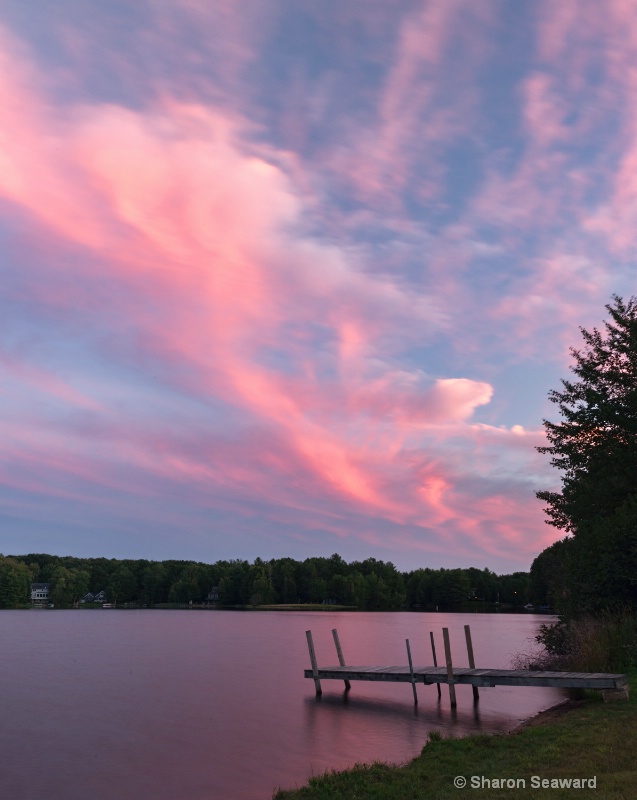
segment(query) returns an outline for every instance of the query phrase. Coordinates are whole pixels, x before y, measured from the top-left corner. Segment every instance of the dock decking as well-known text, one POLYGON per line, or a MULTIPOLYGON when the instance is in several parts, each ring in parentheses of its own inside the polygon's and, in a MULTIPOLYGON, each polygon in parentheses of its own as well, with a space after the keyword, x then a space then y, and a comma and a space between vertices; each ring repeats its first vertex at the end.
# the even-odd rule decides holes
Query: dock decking
POLYGON ((313 678, 317 677, 322 680, 375 681, 418 683, 427 685, 440 684, 466 684, 478 687, 513 686, 525 686, 571 688, 584 688, 602 690, 625 690, 628 686, 627 676, 619 674, 495 669, 474 669, 453 667, 453 678, 449 679, 446 667, 422 666, 413 666, 413 674, 409 666, 328 666, 318 668, 317 675, 310 669, 304 670, 304 678, 313 678))

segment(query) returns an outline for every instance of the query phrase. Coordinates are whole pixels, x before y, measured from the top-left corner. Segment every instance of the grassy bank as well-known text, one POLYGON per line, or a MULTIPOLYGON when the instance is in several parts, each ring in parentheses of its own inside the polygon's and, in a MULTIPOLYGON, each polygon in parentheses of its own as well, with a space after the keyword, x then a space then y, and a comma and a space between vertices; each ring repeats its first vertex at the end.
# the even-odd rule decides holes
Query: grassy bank
POLYGON ((620 701, 605 703, 595 694, 545 713, 512 734, 435 740, 429 741, 420 756, 404 766, 374 764, 310 779, 308 786, 294 790, 281 790, 275 796, 276 800, 434 800, 445 798, 501 798, 505 797, 572 798, 583 795, 616 800, 634 800, 637 794, 637 673, 630 673, 631 697, 630 702, 620 701), (542 779, 596 778, 596 788, 532 788, 532 776, 542 779), (498 787, 494 779, 522 779, 516 788, 498 787), (471 788, 472 775, 492 781, 483 788, 471 788), (456 788, 453 781, 457 775, 467 779, 466 788, 456 788))

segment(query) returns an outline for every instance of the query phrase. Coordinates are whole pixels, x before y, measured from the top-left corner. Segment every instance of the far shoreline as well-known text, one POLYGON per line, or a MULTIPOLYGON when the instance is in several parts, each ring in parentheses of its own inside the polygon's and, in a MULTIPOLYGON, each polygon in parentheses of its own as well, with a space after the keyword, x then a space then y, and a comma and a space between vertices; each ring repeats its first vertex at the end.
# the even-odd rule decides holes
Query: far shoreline
POLYGON ((72 610, 175 610, 214 611, 247 611, 322 612, 346 612, 391 614, 396 613, 425 614, 485 614, 489 615, 504 614, 517 614, 538 617, 557 617, 555 612, 505 604, 497 607, 476 607, 471 605, 447 609, 415 607, 384 609, 365 609, 358 606, 335 604, 310 603, 304 604, 264 604, 256 605, 246 604, 224 605, 216 603, 207 604, 163 603, 148 605, 134 603, 108 604, 79 603, 73 606, 35 606, 28 604, 14 608, 0 609, 0 611, 21 610, 48 611, 72 610))

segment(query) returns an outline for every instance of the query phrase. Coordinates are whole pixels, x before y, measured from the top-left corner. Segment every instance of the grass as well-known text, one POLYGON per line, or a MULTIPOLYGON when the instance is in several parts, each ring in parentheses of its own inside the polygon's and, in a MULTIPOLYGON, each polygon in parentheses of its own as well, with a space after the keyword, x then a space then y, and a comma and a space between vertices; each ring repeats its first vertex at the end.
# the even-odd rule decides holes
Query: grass
POLYGON ((291 790, 281 790, 273 796, 278 800, 436 800, 463 798, 463 792, 473 798, 531 797, 536 798, 573 798, 589 792, 597 799, 634 800, 637 794, 637 671, 629 674, 632 700, 604 703, 598 693, 591 693, 583 700, 570 702, 544 714, 512 734, 488 736, 483 735, 457 739, 445 739, 433 732, 421 755, 404 766, 382 764, 358 765, 349 771, 328 773, 310 779, 308 786, 291 790), (547 779, 596 778, 596 789, 550 788, 531 788, 532 775, 547 779), (471 788, 471 776, 483 776, 488 779, 525 779, 526 787, 508 788, 471 788), (465 789, 456 788, 453 781, 455 776, 464 776, 469 783, 465 789))

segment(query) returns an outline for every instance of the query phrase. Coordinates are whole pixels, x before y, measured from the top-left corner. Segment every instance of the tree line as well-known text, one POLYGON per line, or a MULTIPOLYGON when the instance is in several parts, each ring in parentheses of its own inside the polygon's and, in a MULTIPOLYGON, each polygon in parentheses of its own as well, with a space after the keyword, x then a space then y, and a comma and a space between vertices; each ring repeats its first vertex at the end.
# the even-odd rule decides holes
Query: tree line
POLYGON ((365 610, 392 610, 411 608, 450 610, 468 603, 480 603, 524 605, 529 598, 529 574, 522 572, 499 576, 487 569, 439 569, 423 568, 401 573, 392 563, 371 558, 348 563, 337 554, 328 557, 311 557, 299 562, 291 558, 246 560, 222 560, 211 564, 175 560, 159 561, 119 559, 63 557, 39 553, 16 556, 0 556, 0 608, 23 607, 30 596, 31 582, 50 583, 50 601, 59 608, 76 606, 88 592, 105 591, 108 602, 152 607, 161 604, 199 604, 208 602, 212 587, 216 589, 216 602, 223 606, 251 606, 277 604, 339 604, 365 610))

